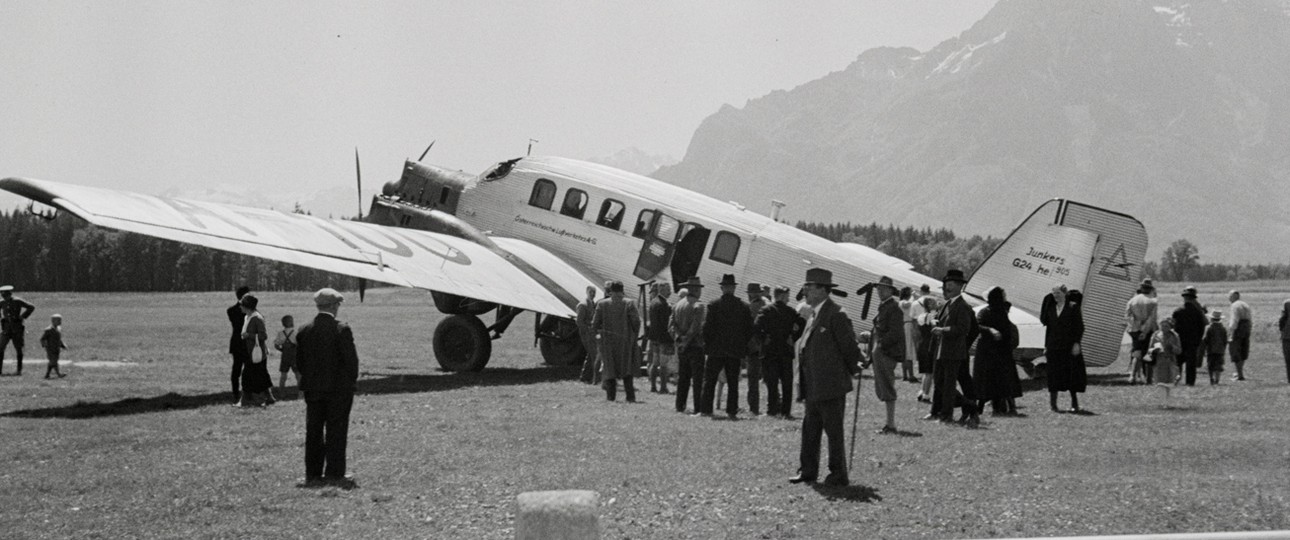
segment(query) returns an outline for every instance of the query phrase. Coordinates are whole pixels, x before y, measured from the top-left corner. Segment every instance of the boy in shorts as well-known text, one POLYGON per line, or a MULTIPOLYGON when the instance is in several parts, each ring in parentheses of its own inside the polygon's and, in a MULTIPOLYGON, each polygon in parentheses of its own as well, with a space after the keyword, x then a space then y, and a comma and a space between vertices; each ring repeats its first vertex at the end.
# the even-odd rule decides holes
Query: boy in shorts
POLYGON ((288 372, 293 373, 298 387, 300 375, 296 365, 296 351, 297 347, 293 316, 287 314, 281 318, 283 328, 277 335, 274 342, 275 349, 281 352, 279 372, 280 376, 279 387, 285 397, 285 386, 288 372))
POLYGON ((51 315, 51 323, 49 327, 45 328, 40 339, 41 346, 45 349, 48 361, 47 371, 44 378, 49 379, 52 373, 56 374, 58 378, 66 377, 61 372, 58 364, 61 351, 68 348, 62 338, 61 329, 62 317, 58 314, 51 315))

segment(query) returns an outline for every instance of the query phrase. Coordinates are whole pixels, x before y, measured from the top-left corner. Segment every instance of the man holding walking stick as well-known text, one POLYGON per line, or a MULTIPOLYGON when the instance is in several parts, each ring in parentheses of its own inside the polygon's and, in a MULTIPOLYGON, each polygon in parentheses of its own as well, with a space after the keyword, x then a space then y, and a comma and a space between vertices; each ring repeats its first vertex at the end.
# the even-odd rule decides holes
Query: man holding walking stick
POLYGON ((815 482, 818 477, 821 435, 827 435, 829 446, 829 473, 824 482, 828 486, 849 486, 845 453, 844 422, 847 394, 853 390, 851 378, 857 371, 861 355, 851 321, 843 309, 829 299, 831 293, 836 294, 831 272, 822 268, 808 269, 803 287, 806 302, 813 308, 805 330, 797 345, 801 366, 801 390, 805 401, 798 475, 789 479, 791 483, 815 482))

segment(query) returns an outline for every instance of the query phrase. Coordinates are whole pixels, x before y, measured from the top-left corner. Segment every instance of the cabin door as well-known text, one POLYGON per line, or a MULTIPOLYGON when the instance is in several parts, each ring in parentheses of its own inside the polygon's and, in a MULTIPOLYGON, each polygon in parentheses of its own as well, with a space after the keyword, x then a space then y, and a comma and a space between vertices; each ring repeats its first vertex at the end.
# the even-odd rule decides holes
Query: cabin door
POLYGON ((642 280, 649 280, 655 277, 667 267, 672 258, 674 251, 674 243, 681 225, 679 221, 659 211, 656 215, 653 223, 644 238, 644 242, 637 261, 633 275, 642 280))
POLYGON ((692 277, 696 276, 706 248, 711 231, 694 223, 685 223, 682 227, 674 248, 674 254, 670 265, 673 281, 677 284, 683 283, 692 277))

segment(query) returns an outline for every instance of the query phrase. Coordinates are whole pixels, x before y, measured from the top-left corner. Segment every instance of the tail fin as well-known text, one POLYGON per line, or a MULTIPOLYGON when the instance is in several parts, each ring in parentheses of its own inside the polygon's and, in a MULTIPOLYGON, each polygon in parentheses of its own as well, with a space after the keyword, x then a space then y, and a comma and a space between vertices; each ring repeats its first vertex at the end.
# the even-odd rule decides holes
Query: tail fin
MULTIPOLYGON (((1004 288, 1012 305, 1038 317, 1043 299, 1057 283, 1063 283, 1072 289, 1080 289, 1084 295, 1083 315, 1085 330, 1082 347, 1086 364, 1098 367, 1110 365, 1117 359, 1124 334, 1124 311, 1127 300, 1133 295, 1140 280, 1147 244, 1147 236, 1143 224, 1131 216, 1064 199, 1053 199, 1042 205, 1017 227, 973 273, 968 286, 968 294, 984 298, 986 291, 995 285, 1004 288)), ((1023 342, 1022 347, 1034 347, 1023 342)))

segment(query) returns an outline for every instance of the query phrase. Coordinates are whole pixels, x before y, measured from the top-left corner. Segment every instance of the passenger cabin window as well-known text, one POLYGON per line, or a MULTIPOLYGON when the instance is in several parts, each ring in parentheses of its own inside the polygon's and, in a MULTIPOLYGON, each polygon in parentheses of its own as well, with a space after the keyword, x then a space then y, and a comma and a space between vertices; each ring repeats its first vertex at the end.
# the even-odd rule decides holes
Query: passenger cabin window
MULTIPOLYGON (((439 197, 439 204, 443 205, 447 203, 451 192, 449 187, 445 186, 441 189, 440 199, 439 197)), ((548 205, 549 208, 549 202, 548 205)))
POLYGON ((557 189, 555 184, 551 181, 546 179, 538 179, 533 188, 530 198, 529 205, 546 210, 550 210, 552 206, 557 189))
POLYGON ((585 215, 588 200, 588 195, 581 190, 574 188, 570 188, 566 193, 560 212, 560 214, 580 219, 585 215))
POLYGON ((621 226, 625 212, 625 208, 622 202, 611 199, 606 199, 602 204, 596 223, 598 225, 615 230, 619 230, 621 226))
POLYGON ((729 265, 733 265, 737 257, 741 241, 740 237, 736 234, 725 231, 718 231, 710 253, 710 259, 729 265))
POLYGON ((655 211, 647 209, 641 211, 632 232, 632 237, 645 238, 648 234, 653 225, 657 215, 655 211))

